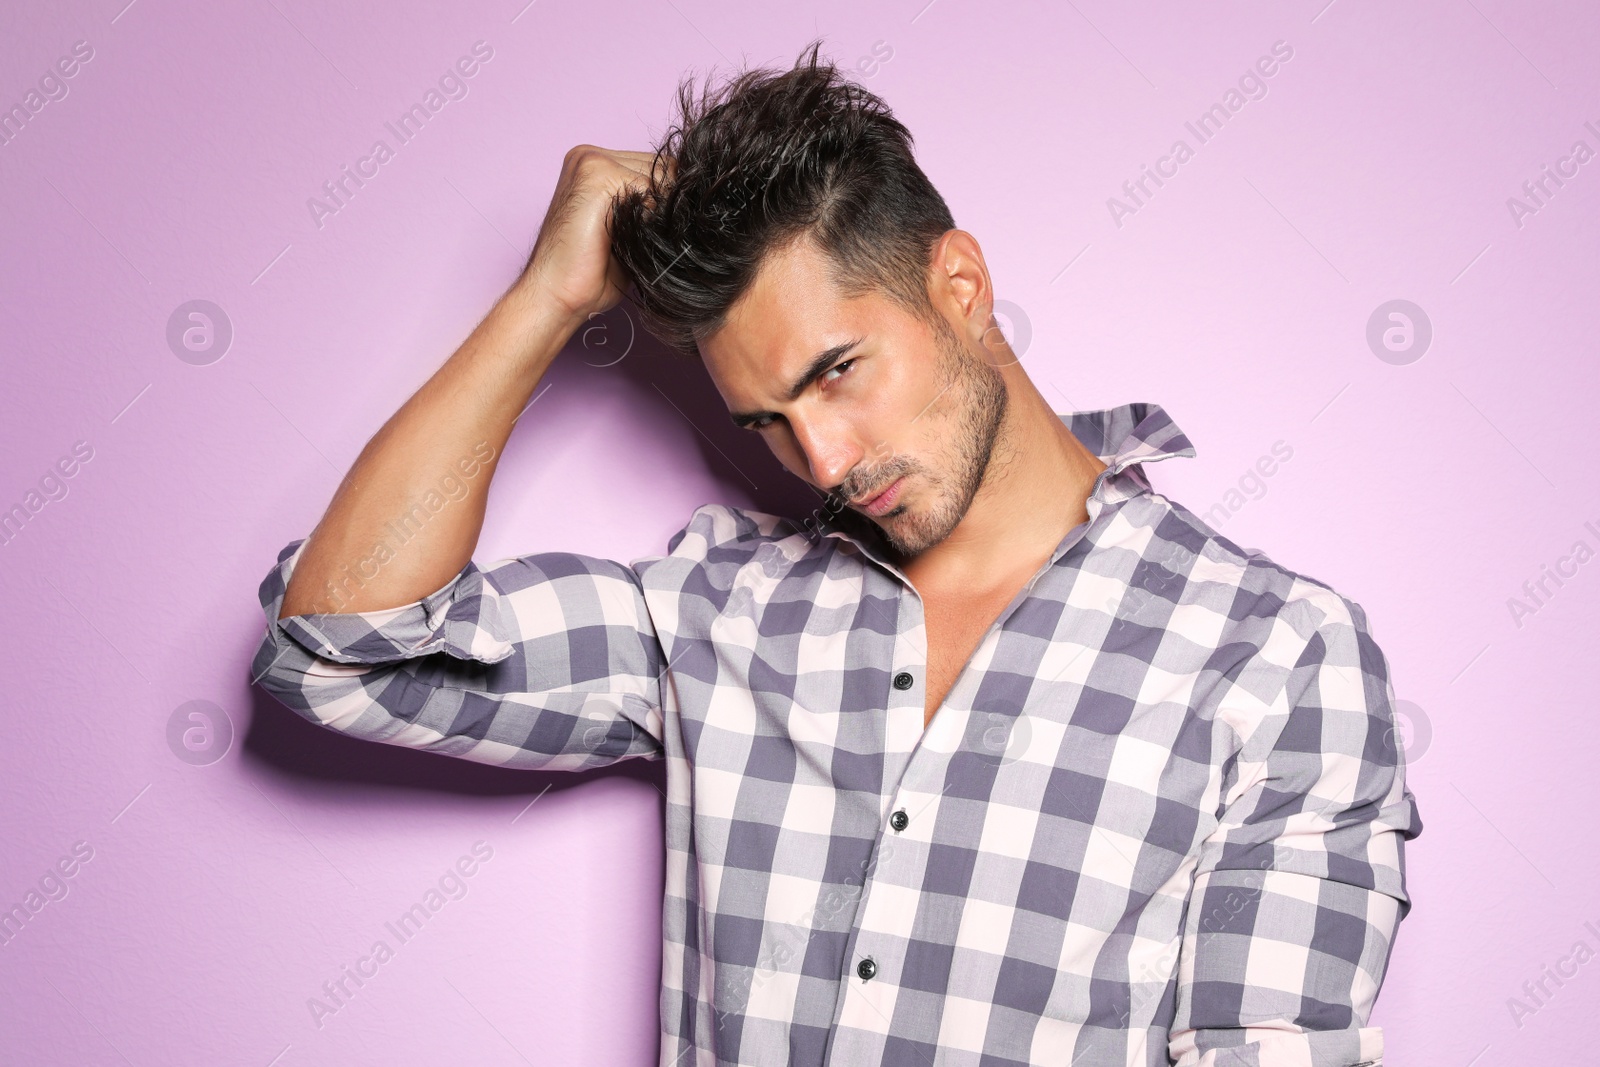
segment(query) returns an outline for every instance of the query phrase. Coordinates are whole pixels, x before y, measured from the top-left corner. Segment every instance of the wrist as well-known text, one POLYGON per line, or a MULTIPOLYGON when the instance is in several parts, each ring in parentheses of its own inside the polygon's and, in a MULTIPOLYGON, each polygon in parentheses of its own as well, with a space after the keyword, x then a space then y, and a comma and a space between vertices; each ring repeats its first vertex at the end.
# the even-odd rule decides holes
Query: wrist
POLYGON ((588 318, 586 313, 569 307, 525 274, 502 296, 498 310, 514 322, 517 333, 525 338, 534 350, 550 349, 552 356, 588 318))
POLYGON ((590 316, 579 310, 572 309, 537 282, 533 275, 525 274, 501 297, 501 304, 532 334, 560 334, 560 342, 565 342, 590 316))

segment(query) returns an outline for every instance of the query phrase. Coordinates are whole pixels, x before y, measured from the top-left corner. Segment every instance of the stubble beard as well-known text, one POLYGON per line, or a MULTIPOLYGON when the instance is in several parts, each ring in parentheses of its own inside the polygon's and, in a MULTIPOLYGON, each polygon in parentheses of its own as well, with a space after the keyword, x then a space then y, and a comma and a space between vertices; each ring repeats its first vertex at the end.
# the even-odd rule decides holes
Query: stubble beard
POLYGON ((948 323, 940 318, 935 324, 945 374, 941 389, 956 396, 953 408, 945 417, 949 425, 949 462, 943 475, 904 457, 899 471, 891 459, 889 475, 876 483, 886 488, 896 477, 922 472, 936 497, 921 511, 903 503, 876 521, 884 535, 898 553, 909 559, 942 542, 962 521, 984 482, 1008 406, 1008 390, 998 369, 966 350, 948 323))

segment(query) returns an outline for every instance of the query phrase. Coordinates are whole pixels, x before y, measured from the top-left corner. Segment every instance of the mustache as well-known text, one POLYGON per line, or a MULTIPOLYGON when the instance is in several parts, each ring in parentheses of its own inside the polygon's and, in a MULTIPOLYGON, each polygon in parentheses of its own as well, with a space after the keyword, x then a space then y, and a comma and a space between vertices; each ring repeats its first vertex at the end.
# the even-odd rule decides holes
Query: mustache
POLYGON ((828 496, 842 506, 858 499, 870 499, 884 490, 896 480, 916 470, 916 463, 904 457, 895 457, 866 471, 859 468, 853 469, 842 482, 829 491, 828 496))

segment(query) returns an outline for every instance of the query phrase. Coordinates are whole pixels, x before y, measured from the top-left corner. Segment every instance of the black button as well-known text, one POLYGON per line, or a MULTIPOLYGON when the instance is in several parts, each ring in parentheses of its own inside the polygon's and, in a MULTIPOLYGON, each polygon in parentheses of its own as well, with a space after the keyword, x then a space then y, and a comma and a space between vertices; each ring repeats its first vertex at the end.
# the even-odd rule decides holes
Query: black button
POLYGON ((858 976, 863 980, 869 980, 874 977, 877 972, 877 964, 869 957, 861 960, 858 965, 857 970, 858 976))
POLYGON ((898 690, 909 690, 914 684, 914 677, 908 672, 903 671, 896 674, 893 679, 893 686, 898 690))
POLYGON ((907 814, 904 810, 896 810, 890 817, 890 825, 896 832, 903 831, 909 825, 909 818, 907 814))

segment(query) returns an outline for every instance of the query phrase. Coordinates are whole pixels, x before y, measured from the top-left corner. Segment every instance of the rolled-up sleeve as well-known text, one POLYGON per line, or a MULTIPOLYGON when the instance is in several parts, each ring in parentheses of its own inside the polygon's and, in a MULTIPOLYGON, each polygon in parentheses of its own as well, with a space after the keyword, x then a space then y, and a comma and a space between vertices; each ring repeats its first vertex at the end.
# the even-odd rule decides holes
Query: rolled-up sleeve
POLYGON ((258 588, 267 626, 251 665, 251 679, 308 721, 356 737, 497 765, 530 769, 585 769, 632 757, 661 758, 661 648, 635 571, 621 563, 569 553, 546 553, 501 560, 483 567, 470 561, 450 582, 417 602, 379 611, 295 615, 279 620, 284 593, 307 539, 287 544, 258 588))
POLYGON ((1205 844, 1188 905, 1180 951, 1176 1014, 1169 1036, 1169 1057, 1180 1067, 1375 1067, 1383 1062, 1383 1029, 1366 1025, 1385 974, 1397 926, 1412 906, 1405 888, 1404 844, 1423 830, 1414 798, 1405 784, 1404 755, 1396 740, 1393 691, 1384 655, 1370 637, 1360 605, 1330 594, 1317 600, 1322 613, 1281 694, 1245 739, 1227 776, 1220 822, 1205 844))

